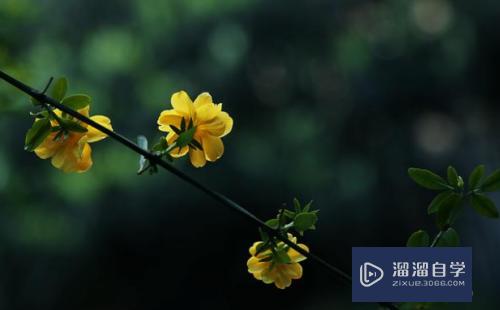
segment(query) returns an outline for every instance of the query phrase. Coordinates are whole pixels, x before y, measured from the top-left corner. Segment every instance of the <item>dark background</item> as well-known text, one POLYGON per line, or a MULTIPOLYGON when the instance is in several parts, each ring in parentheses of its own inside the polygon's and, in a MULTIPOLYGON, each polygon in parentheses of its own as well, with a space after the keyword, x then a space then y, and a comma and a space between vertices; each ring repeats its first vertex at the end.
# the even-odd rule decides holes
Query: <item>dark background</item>
MULTIPOLYGON (((403 246, 411 232, 421 228, 437 232, 425 209, 433 194, 414 185, 405 174, 409 166, 427 167, 444 174, 448 164, 454 165, 465 178, 477 163, 485 163, 488 171, 500 167, 498 61, 500 50, 500 2, 460 0, 324 1, 204 0, 186 1, 0 0, 0 68, 22 80, 41 89, 50 76, 68 76, 72 93, 87 92, 93 96, 92 113, 111 116, 115 130, 135 139, 138 134, 159 137, 155 122, 160 111, 169 108, 170 94, 183 88, 193 96, 207 90, 235 120, 233 132, 224 139, 226 150, 222 159, 197 170, 182 159, 175 166, 246 206, 264 219, 271 217, 295 196, 305 201, 312 199, 321 211, 317 230, 302 239, 313 251, 344 270, 350 270, 351 246, 403 246)), ((376 304, 351 304, 350 287, 311 261, 304 261, 304 276, 285 292, 257 281, 245 270, 249 246, 259 237, 255 226, 164 171, 154 176, 136 176, 137 156, 110 139, 93 145, 94 167, 86 174, 65 174, 23 149, 24 135, 31 123, 29 99, 4 83, 0 85, 0 309, 59 309, 94 310, 163 309, 376 309, 376 304)), ((474 248, 474 302, 449 308, 490 309, 498 307, 500 227, 498 221, 483 219, 468 208, 456 225, 463 244, 474 248)))

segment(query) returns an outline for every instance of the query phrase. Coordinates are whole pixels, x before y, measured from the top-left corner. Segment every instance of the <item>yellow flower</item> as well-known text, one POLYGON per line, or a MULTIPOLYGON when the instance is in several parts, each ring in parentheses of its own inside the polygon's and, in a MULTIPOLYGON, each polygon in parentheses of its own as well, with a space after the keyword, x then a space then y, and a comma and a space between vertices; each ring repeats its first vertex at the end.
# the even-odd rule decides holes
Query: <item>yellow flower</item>
MULTIPOLYGON (((91 148, 89 143, 97 142, 107 137, 107 135, 103 133, 83 122, 78 122, 79 125, 87 129, 87 132, 80 132, 70 131, 68 136, 64 140, 63 138, 54 140, 56 138, 57 132, 50 133, 47 137, 34 151, 39 158, 44 159, 51 158, 51 162, 53 166, 65 172, 84 172, 90 169, 93 163, 91 157, 91 148)), ((112 130, 111 122, 108 117, 100 115, 96 115, 89 118, 104 126, 112 130)), ((84 116, 89 116, 89 105, 84 108, 77 111, 84 116)), ((54 110, 55 114, 64 118, 60 110, 54 110)), ((51 120, 52 127, 57 126, 57 121, 51 120)))
MULTIPOLYGON (((268 284, 274 283, 277 288, 284 289, 290 286, 293 279, 301 279, 303 271, 302 267, 299 263, 307 258, 293 249, 289 248, 287 252, 290 262, 288 263, 278 263, 278 262, 266 259, 273 255, 271 249, 268 249, 256 255, 257 247, 263 242, 259 241, 260 242, 255 242, 249 250, 251 257, 247 262, 248 272, 253 274, 256 279, 268 284)), ((308 252, 309 250, 307 246, 303 244, 298 244, 298 246, 308 252)), ((296 238, 289 234, 288 235, 289 239, 294 243, 296 243, 296 238)), ((283 242, 279 242, 277 247, 283 246, 283 242)))
POLYGON ((222 103, 214 104, 211 95, 206 92, 199 94, 193 103, 186 91, 180 91, 172 95, 171 102, 173 109, 162 111, 157 121, 160 131, 168 132, 166 139, 169 145, 176 141, 179 135, 172 130, 172 126, 180 129, 183 118, 186 124, 192 124, 194 128, 194 133, 193 138, 203 149, 192 147, 188 145, 174 148, 169 154, 173 157, 180 157, 186 155, 189 151, 190 160, 193 166, 198 167, 203 167, 207 160, 213 162, 220 158, 223 154, 224 150, 224 146, 221 138, 228 134, 232 130, 233 124, 233 120, 227 113, 222 111, 222 103))

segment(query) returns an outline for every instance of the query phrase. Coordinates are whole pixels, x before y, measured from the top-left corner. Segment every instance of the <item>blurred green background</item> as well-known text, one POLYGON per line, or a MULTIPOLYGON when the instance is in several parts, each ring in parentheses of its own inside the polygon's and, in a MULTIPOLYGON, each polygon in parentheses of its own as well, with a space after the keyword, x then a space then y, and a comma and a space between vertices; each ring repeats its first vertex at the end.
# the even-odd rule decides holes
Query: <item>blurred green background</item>
MULTIPOLYGON (((405 174, 409 166, 427 167, 443 173, 451 163, 465 176, 479 162, 491 170, 500 167, 498 60, 500 53, 500 1, 435 0, 382 1, 144 0, 0 0, 0 68, 33 86, 42 88, 50 76, 68 76, 71 92, 86 92, 93 96, 92 114, 110 115, 115 129, 133 139, 139 134, 157 138, 156 120, 161 110, 169 108, 170 94, 182 89, 194 96, 208 90, 235 120, 233 132, 223 140, 227 149, 222 159, 201 169, 192 168, 185 159, 175 162, 178 167, 244 205, 263 218, 273 217, 279 207, 296 196, 303 200, 313 199, 321 212, 317 231, 304 237, 312 251, 346 270, 350 270, 351 246, 403 246, 411 232, 421 228, 435 232, 432 219, 425 214, 432 194, 415 186, 405 174)), ((283 292, 257 281, 246 271, 247 249, 258 237, 257 228, 238 215, 223 208, 168 173, 136 176, 137 156, 110 139, 93 145, 94 166, 87 174, 67 175, 23 150, 24 134, 31 124, 29 98, 0 81, 0 309, 70 309, 81 310, 166 309, 376 309, 374 304, 351 304, 350 288, 309 260, 304 263, 304 277, 283 292)), ((497 220, 485 220, 468 209, 456 225, 463 244, 474 248, 474 303, 454 305, 450 309, 493 309, 498 307, 500 226, 497 220)))

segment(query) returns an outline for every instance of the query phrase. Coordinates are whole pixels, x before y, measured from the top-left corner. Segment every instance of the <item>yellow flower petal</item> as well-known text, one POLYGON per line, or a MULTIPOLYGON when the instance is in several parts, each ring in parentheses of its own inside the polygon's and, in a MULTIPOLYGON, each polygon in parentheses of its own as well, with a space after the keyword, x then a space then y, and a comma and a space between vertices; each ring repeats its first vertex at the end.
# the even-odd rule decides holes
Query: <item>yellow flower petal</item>
POLYGON ((218 116, 218 119, 220 119, 220 121, 224 123, 225 127, 224 131, 220 137, 224 137, 225 136, 231 132, 233 127, 233 120, 229 115, 228 113, 224 112, 220 112, 218 116))
POLYGON ((290 233, 287 233, 287 236, 290 241, 294 243, 298 242, 297 241, 297 238, 290 233))
POLYGON ((206 163, 206 161, 204 153, 202 150, 196 149, 191 148, 189 152, 190 158, 190 160, 193 166, 198 168, 199 167, 203 167, 206 163))
MULTIPOLYGON (((91 126, 88 126, 87 129, 88 130, 86 134, 88 144, 89 143, 91 143, 99 141, 106 138, 108 136, 107 135, 98 130, 91 126)), ((112 128, 111 121, 108 117, 101 115, 96 115, 89 118, 108 129, 113 130, 112 128)))
POLYGON ((86 138, 84 136, 78 140, 79 136, 69 136, 66 141, 61 142, 62 144, 55 153, 51 161, 52 165, 57 168, 65 172, 84 172, 88 170, 92 165, 91 154, 91 150, 90 145, 86 142, 86 138))
POLYGON ((297 263, 293 263, 291 264, 287 264, 285 269, 284 270, 285 273, 292 279, 300 279, 302 276, 303 270, 301 265, 297 263))
POLYGON ((261 241, 257 241, 259 242, 254 242, 252 246, 249 249, 249 251, 250 255, 254 256, 257 250, 258 245, 262 243, 261 241))
POLYGON ((221 139, 218 137, 213 136, 209 135, 207 135, 202 137, 202 146, 205 154, 205 158, 209 161, 214 161, 218 159, 223 155, 224 151, 224 146, 221 139))
POLYGON ((83 172, 87 172, 85 171, 89 170, 93 163, 91 157, 91 148, 89 144, 85 142, 82 153, 81 157, 77 162, 76 168, 76 172, 82 173, 83 172))
POLYGON ((214 104, 210 102, 203 105, 196 109, 196 124, 200 124, 211 121, 212 120, 220 113, 214 104))
POLYGON ((79 113, 87 117, 89 116, 90 105, 87 105, 87 106, 83 108, 78 110, 78 114, 79 113))
POLYGON ((257 272, 259 273, 269 268, 270 264, 269 262, 260 262, 258 257, 251 257, 247 262, 248 271, 251 273, 255 273, 257 272))
POLYGON ((290 286, 292 281, 293 280, 285 275, 280 274, 275 281, 275 286, 280 289, 284 289, 290 286))
MULTIPOLYGON (((295 250, 291 248, 288 250, 288 254, 291 260, 292 261, 297 263, 306 259, 307 258, 295 250)), ((309 248, 304 244, 298 244, 299 247, 303 249, 307 252, 309 252, 309 248)))
POLYGON ((184 91, 180 91, 175 93, 174 93, 171 98, 171 103, 173 108, 179 113, 185 116, 191 117, 194 107, 193 108, 193 103, 188 94, 184 91))
POLYGON ((34 151, 37 156, 42 159, 47 159, 53 156, 60 146, 61 144, 57 142, 53 141, 57 133, 52 133, 47 136, 47 137, 34 151))
POLYGON ((260 273, 261 280, 265 283, 268 284, 275 282, 277 276, 275 267, 271 268, 273 269, 266 269, 260 273))
POLYGON ((253 275, 255 279, 260 280, 262 280, 262 273, 260 272, 255 272, 251 274, 253 275))
POLYGON ((195 109, 197 109, 206 104, 213 104, 212 98, 210 94, 208 92, 204 92, 200 94, 199 94, 196 99, 195 98, 194 105, 195 109))
POLYGON ((277 264, 279 265, 276 265, 271 269, 264 270, 261 274, 263 282, 268 284, 270 283, 274 283, 276 287, 280 289, 284 289, 289 286, 291 285, 291 278, 287 275, 286 270, 286 266, 282 264, 277 264))
POLYGON ((176 111, 172 109, 170 110, 166 110, 162 111, 159 117, 157 122, 159 126, 159 130, 162 131, 167 132, 171 132, 172 130, 170 126, 171 125, 176 126, 174 127, 180 128, 181 121, 183 116, 176 111))
POLYGON ((197 131, 201 134, 206 134, 218 137, 222 136, 225 131, 225 124, 221 121, 216 118, 212 120, 205 123, 203 123, 197 126, 197 131))
POLYGON ((177 147, 175 148, 169 153, 172 157, 177 158, 184 156, 188 153, 189 149, 189 146, 185 146, 181 148, 177 147))

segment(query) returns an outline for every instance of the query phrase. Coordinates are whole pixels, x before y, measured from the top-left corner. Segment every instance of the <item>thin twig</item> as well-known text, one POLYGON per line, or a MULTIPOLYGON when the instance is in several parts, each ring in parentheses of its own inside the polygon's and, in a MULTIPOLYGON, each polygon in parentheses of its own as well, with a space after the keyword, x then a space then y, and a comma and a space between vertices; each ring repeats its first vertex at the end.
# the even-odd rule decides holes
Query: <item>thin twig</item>
MULTIPOLYGON (((291 248, 314 261, 330 271, 331 273, 345 281, 351 283, 352 279, 350 275, 343 271, 339 268, 332 265, 320 257, 310 252, 306 251, 280 234, 278 230, 271 228, 267 224, 252 213, 232 200, 220 193, 209 188, 165 161, 160 157, 142 148, 124 136, 103 126, 89 118, 66 106, 54 99, 34 89, 0 70, 0 78, 40 102, 46 103, 91 126, 107 135, 133 151, 143 156, 151 162, 163 168, 209 196, 223 205, 239 213, 262 228, 268 233, 286 244, 291 248)), ((399 309, 391 303, 377 303, 381 306, 391 309, 399 309)))

